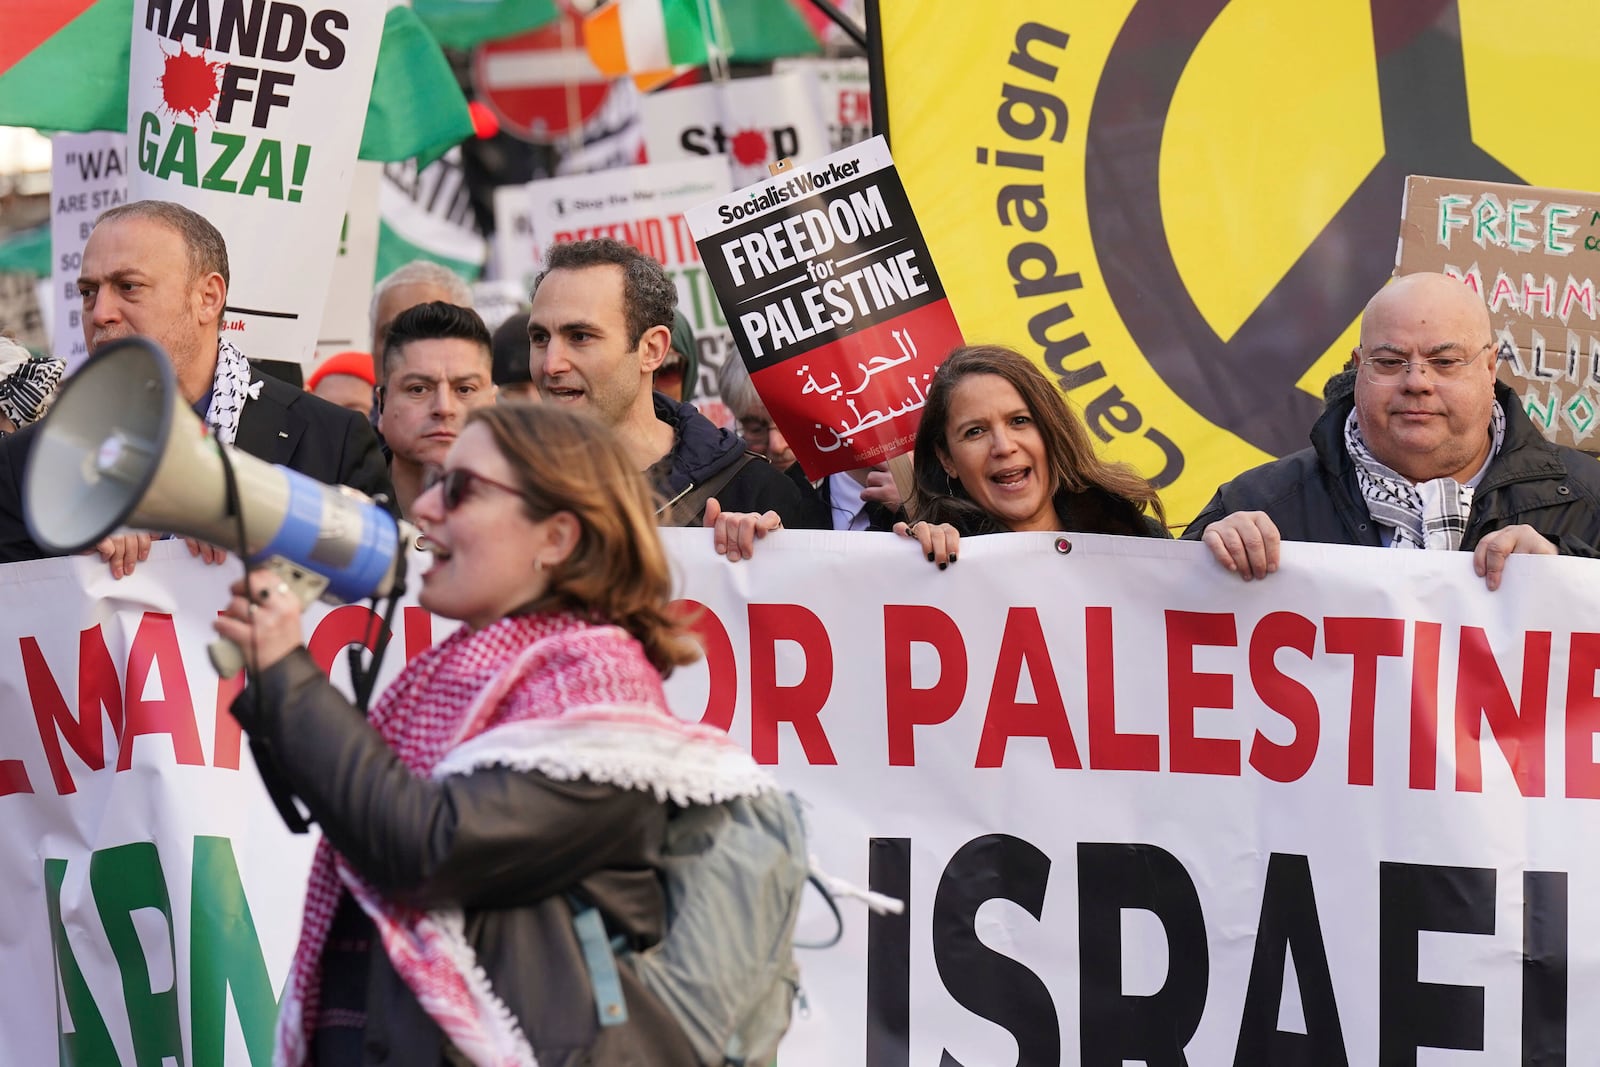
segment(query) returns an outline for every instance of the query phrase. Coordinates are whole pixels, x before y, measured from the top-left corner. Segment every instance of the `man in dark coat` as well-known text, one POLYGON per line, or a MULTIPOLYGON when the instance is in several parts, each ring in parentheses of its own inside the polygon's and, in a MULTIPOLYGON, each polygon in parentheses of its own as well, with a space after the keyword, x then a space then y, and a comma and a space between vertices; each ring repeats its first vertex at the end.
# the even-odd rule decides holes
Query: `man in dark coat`
POLYGON ((662 524, 713 526, 715 547, 733 560, 749 556, 754 540, 779 527, 799 522, 800 496, 794 485, 762 458, 749 456, 738 434, 715 426, 688 403, 673 401, 652 391, 651 382, 669 347, 677 291, 659 263, 636 249, 610 238, 555 244, 546 253, 546 269, 535 281, 529 324, 531 376, 543 402, 574 405, 593 414, 618 434, 630 456, 668 503, 661 513, 662 524), (699 499, 706 486, 716 486, 713 495, 699 499))
POLYGON ((1472 551, 1476 572, 1496 590, 1509 554, 1600 555, 1600 464, 1582 452, 1546 442, 1527 418, 1514 391, 1496 383, 1495 340, 1483 299, 1458 280, 1436 273, 1399 277, 1372 298, 1362 318, 1353 395, 1333 400, 1311 432, 1312 447, 1250 471, 1223 486, 1183 536, 1206 542, 1220 564, 1249 581, 1277 569, 1280 540, 1472 551))
MULTIPOLYGON (((259 372, 220 334, 229 281, 227 251, 221 234, 205 218, 175 203, 137 200, 101 214, 84 250, 78 287, 83 300, 83 329, 90 352, 108 342, 140 334, 156 342, 170 358, 183 399, 222 441, 261 460, 283 465, 328 484, 344 484, 387 502, 393 495, 384 460, 370 424, 362 417, 259 372)), ((0 563, 49 556, 28 534, 22 512, 22 482, 38 424, 0 441, 0 563)), ((120 579, 148 556, 150 534, 124 533, 107 537, 95 548, 120 579)), ((221 551, 191 542, 192 551, 216 562, 221 551)))

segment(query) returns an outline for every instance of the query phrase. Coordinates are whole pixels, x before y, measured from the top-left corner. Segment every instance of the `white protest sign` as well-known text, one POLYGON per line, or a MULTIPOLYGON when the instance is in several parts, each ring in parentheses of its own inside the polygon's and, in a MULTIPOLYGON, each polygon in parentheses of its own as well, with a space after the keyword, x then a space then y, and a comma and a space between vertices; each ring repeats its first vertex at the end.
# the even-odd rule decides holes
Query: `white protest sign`
POLYGON ((272 4, 176 5, 167 0, 135 0, 130 58, 129 139, 132 163, 130 198, 176 200, 205 216, 221 231, 230 248, 231 279, 224 324, 228 336, 250 358, 305 362, 313 355, 355 169, 387 6, 386 0, 351 0, 336 7, 276 0, 272 4))
POLYGON ((365 351, 370 345, 369 308, 374 284, 379 232, 379 187, 383 166, 378 162, 358 161, 348 206, 341 229, 340 240, 321 321, 316 354, 317 361, 344 350, 365 351))
POLYGON ((69 373, 82 364, 88 354, 82 326, 82 301, 77 288, 83 248, 99 213, 125 202, 128 194, 127 137, 119 132, 106 131, 77 134, 61 133, 52 138, 51 197, 52 276, 51 302, 55 309, 52 335, 54 356, 65 361, 69 373))
POLYGON ((810 57, 792 57, 775 60, 773 68, 775 74, 810 71, 817 85, 821 111, 828 128, 831 152, 873 137, 869 63, 864 57, 829 59, 810 57))
POLYGON ((793 71, 785 74, 690 86, 646 95, 640 104, 650 162, 662 162, 714 155, 727 156, 735 189, 768 177, 767 165, 787 157, 804 164, 830 152, 830 138, 821 112, 818 88, 812 71, 793 71))

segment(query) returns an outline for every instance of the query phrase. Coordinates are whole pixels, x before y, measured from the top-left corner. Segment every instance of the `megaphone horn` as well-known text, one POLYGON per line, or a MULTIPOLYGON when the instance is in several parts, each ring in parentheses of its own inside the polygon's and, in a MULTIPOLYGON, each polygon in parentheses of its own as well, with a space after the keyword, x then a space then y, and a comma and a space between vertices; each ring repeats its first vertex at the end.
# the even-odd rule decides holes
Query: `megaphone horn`
POLYGON ((307 602, 318 597, 341 603, 389 594, 403 579, 405 549, 418 534, 353 488, 329 486, 280 465, 270 464, 218 442, 183 400, 169 358, 157 344, 137 336, 104 345, 67 381, 41 425, 24 473, 23 516, 34 541, 53 553, 71 554, 93 546, 121 526, 189 536, 231 550, 251 566, 274 565, 307 602))

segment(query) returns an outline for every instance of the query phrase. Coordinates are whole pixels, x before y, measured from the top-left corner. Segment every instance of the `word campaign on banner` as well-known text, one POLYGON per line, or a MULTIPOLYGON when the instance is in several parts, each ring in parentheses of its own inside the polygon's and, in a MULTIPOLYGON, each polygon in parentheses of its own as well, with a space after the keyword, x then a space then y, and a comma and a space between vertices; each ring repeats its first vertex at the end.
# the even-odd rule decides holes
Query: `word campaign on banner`
POLYGON ((687 216, 734 339, 762 399, 808 477, 817 478, 894 458, 910 450, 933 371, 962 337, 883 139, 872 139, 698 207, 687 216))
POLYGON ((253 358, 305 362, 313 356, 355 170, 387 6, 382 0, 366 0, 326 7, 281 0, 268 4, 201 4, 138 0, 132 4, 129 99, 130 198, 175 200, 203 215, 219 229, 233 252, 224 327, 245 354, 253 358))
POLYGON ((1596 309, 1595 280, 1600 274, 1600 194, 1412 175, 1407 182, 1395 274, 1433 271, 1460 278, 1485 300, 1496 335, 1494 357, 1500 361, 1499 376, 1522 397, 1525 411, 1546 436, 1562 444, 1593 450, 1592 436, 1600 419, 1600 315, 1596 309))
POLYGON ((1175 521, 1191 520, 1221 484, 1242 471, 1305 447, 1327 382, 1349 359, 1363 306, 1391 275, 1406 175, 1423 174, 1574 189, 1594 188, 1600 143, 1573 135, 1565 109, 1526 103, 1586 98, 1589 44, 1600 31, 1600 7, 1578 0, 1555 0, 1534 18, 1511 17, 1502 5, 1439 0, 1306 5, 1235 0, 1121 0, 1067 5, 1041 0, 951 7, 933 19, 916 0, 879 0, 886 134, 965 333, 1012 345, 1036 361, 1077 408, 1109 459, 1129 462, 1154 482, 1175 521))

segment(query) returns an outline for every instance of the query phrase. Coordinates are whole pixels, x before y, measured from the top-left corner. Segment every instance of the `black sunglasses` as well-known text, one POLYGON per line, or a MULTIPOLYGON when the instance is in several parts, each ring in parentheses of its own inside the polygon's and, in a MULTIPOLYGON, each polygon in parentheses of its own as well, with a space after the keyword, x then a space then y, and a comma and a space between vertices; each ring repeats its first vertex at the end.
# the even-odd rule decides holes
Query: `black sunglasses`
POLYGON ((441 503, 445 512, 452 512, 468 497, 471 483, 478 482, 520 497, 523 493, 518 489, 495 481, 465 468, 456 468, 448 470, 434 468, 425 476, 424 493, 438 485, 441 492, 441 503))

